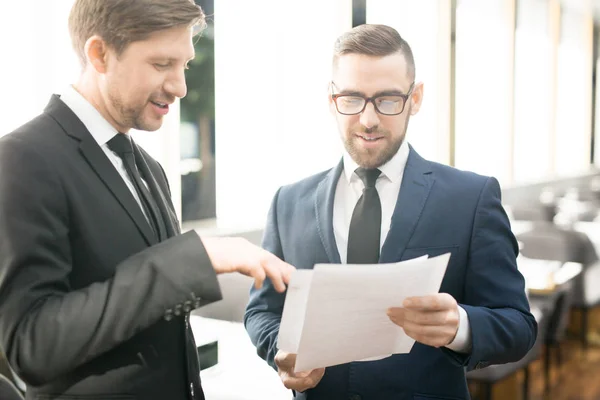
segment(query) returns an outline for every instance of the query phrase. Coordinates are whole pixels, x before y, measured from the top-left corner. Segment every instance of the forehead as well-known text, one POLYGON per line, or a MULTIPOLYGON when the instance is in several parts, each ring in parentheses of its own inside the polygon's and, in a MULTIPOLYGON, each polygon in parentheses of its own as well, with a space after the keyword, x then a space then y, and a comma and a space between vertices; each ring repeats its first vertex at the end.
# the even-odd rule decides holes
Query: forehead
POLYGON ((143 40, 132 42, 125 51, 132 55, 136 54, 141 57, 159 57, 188 60, 194 56, 193 35, 192 27, 177 27, 159 31, 152 34, 143 40))
POLYGON ((374 92, 392 89, 407 90, 412 83, 409 78, 405 59, 402 54, 398 53, 392 55, 381 57, 377 57, 359 54, 349 54, 340 56, 334 66, 333 79, 336 85, 340 89, 348 89, 361 91, 368 94, 374 92))

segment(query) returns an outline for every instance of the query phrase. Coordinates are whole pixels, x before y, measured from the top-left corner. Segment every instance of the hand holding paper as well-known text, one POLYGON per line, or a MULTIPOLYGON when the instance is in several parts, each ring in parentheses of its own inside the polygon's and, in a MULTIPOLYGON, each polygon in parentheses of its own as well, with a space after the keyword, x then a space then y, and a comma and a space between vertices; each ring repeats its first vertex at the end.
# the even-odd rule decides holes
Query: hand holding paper
POLYGON ((404 332, 410 337, 421 343, 435 347, 440 347, 445 346, 451 343, 455 337, 459 326, 459 318, 458 305, 455 299, 450 295, 446 293, 439 293, 434 295, 408 298, 403 302, 403 307, 393 307, 388 310, 387 314, 394 323, 403 328, 404 332))
POLYGON ((331 265, 319 264, 312 270, 298 270, 291 276, 279 331, 278 348, 287 353, 297 354, 294 371, 307 371, 359 360, 382 358, 390 355, 410 352, 415 340, 406 334, 402 328, 392 322, 387 314, 389 308, 402 306, 405 298, 434 295, 438 292, 450 257, 450 253, 429 259, 424 257, 392 264, 358 265, 331 265))
POLYGON ((309 371, 299 372, 294 372, 296 360, 296 354, 287 353, 280 350, 275 357, 275 362, 278 368, 279 375, 283 383, 286 388, 302 392, 315 387, 320 381, 324 375, 325 371, 325 368, 320 368, 309 371))

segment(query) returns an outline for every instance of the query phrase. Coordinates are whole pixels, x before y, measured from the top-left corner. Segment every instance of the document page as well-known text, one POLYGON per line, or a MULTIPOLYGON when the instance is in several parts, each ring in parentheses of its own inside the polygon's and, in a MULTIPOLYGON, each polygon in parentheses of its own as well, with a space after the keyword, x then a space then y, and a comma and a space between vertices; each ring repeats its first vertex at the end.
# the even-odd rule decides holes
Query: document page
POLYGON ((331 366, 354 361, 383 358, 395 354, 409 353, 415 341, 407 336, 401 328, 390 321, 386 313, 388 308, 400 306, 406 297, 430 295, 438 293, 450 257, 448 253, 434 258, 423 257, 391 264, 364 264, 360 265, 318 264, 311 270, 297 270, 292 277, 286 297, 278 339, 278 347, 283 351, 297 354, 295 372, 331 366))

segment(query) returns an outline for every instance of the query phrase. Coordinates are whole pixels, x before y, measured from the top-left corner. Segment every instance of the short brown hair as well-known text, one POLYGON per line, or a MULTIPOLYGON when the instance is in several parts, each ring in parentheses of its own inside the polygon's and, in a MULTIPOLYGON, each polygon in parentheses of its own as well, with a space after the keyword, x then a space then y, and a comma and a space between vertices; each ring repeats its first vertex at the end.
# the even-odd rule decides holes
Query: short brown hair
POLYGON ((398 53, 403 54, 407 64, 407 72, 411 80, 415 80, 416 69, 413 54, 409 45, 400 35, 395 29, 385 25, 371 24, 364 24, 356 27, 340 36, 336 41, 334 47, 334 55, 333 60, 334 66, 340 56, 348 54, 358 54, 378 57, 382 57, 398 53))
POLYGON ((158 31, 181 26, 198 26, 200 32, 206 25, 205 16, 201 8, 191 0, 76 0, 71 10, 69 18, 69 29, 73 46, 83 66, 87 63, 84 49, 86 41, 93 35, 99 35, 119 56, 131 42, 144 40, 151 34, 158 31))

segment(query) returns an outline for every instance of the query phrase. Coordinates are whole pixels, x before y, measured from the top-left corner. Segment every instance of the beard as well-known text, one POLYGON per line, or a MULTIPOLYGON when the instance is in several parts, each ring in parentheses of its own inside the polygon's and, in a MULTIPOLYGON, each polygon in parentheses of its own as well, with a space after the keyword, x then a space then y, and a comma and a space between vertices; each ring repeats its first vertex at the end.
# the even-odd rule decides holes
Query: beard
POLYGON ((147 131, 154 131, 160 128, 160 124, 156 125, 151 122, 146 120, 143 115, 146 107, 150 101, 150 99, 165 99, 160 102, 171 103, 175 100, 171 96, 165 95, 151 95, 146 102, 141 102, 137 105, 126 105, 117 87, 115 86, 111 86, 108 91, 108 97, 111 104, 121 119, 119 122, 121 126, 128 127, 138 130, 147 131))
POLYGON ((397 135, 392 135, 389 130, 381 129, 379 127, 367 128, 361 125, 353 127, 346 132, 343 140, 345 149, 354 161, 361 167, 370 169, 374 168, 378 168, 385 164, 395 156, 404 141, 410 117, 407 117, 403 130, 397 135), (380 148, 375 148, 371 149, 362 147, 359 143, 362 139, 355 136, 362 133, 367 134, 373 134, 376 136, 383 136, 381 140, 387 142, 380 148))

